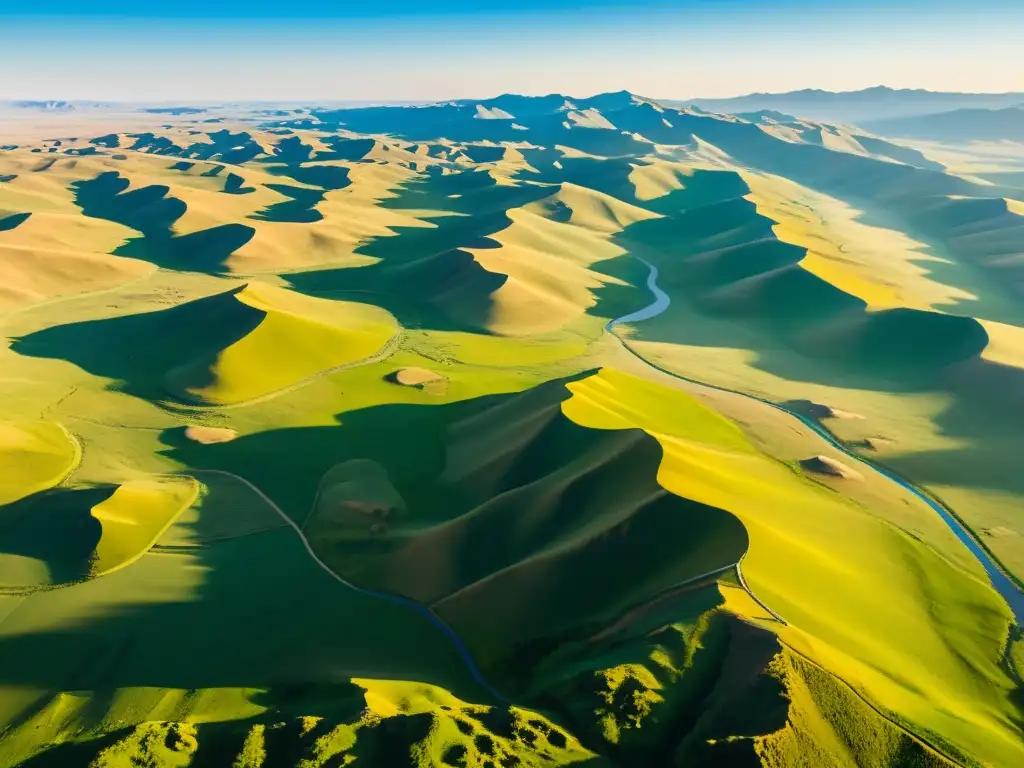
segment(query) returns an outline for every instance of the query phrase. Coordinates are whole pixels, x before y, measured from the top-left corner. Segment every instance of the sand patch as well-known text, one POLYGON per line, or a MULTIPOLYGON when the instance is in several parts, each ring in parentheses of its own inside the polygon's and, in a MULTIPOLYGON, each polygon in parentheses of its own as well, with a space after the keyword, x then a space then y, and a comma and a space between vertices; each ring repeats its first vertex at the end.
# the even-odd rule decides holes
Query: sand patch
POLYGON ((810 400, 793 400, 782 404, 789 410, 802 415, 818 420, 830 418, 844 420, 861 420, 865 418, 863 415, 839 409, 822 403, 818 403, 810 400))
POLYGON ((185 437, 195 442, 202 444, 213 444, 229 442, 233 440, 237 437, 237 433, 234 429, 218 427, 212 427, 193 425, 185 429, 185 437))
POLYGON ((390 382, 404 386, 413 387, 432 394, 443 394, 447 388, 447 379, 442 375, 428 369, 417 367, 408 367, 393 372, 385 378, 390 382))
POLYGON ((854 480, 863 480, 863 476, 858 472, 838 461, 822 455, 818 455, 800 461, 800 466, 807 472, 845 479, 854 480))
POLYGON ((859 446, 870 450, 877 451, 883 450, 895 444, 895 441, 884 437, 866 437, 860 442, 859 446))

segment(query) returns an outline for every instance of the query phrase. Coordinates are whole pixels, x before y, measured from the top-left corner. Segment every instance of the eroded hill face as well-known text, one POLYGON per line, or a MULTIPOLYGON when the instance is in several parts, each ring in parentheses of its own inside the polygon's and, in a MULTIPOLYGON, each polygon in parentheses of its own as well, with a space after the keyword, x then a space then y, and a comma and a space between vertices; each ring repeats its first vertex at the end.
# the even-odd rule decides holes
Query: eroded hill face
POLYGON ((995 171, 990 148, 912 145, 771 110, 729 117, 613 92, 591 98, 502 96, 489 101, 351 110, 194 108, 123 114, 12 137, 0 159, 0 553, 0 764, 35 766, 473 766, 961 766, 1023 763, 1020 622, 1024 600, 1012 579, 1024 574, 1021 474, 1024 204, 1014 171, 1024 152, 1004 145, 995 171))

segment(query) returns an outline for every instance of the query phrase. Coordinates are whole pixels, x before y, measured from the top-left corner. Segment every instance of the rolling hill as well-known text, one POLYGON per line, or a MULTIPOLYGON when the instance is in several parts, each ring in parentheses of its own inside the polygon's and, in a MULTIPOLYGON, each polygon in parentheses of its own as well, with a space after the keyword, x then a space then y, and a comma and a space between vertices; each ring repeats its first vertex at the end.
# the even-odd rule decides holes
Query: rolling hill
POLYGON ((111 112, 102 129, 76 109, 0 150, 0 728, 0 766, 311 768, 351 764, 422 768, 542 766, 1009 766, 1023 762, 1024 481, 1019 470, 1024 385, 1024 197, 1015 183, 1015 149, 909 142, 866 117, 914 119, 939 109, 999 109, 998 97, 873 89, 859 94, 800 93, 678 106, 621 91, 583 98, 554 94, 406 105, 166 105, 111 112))

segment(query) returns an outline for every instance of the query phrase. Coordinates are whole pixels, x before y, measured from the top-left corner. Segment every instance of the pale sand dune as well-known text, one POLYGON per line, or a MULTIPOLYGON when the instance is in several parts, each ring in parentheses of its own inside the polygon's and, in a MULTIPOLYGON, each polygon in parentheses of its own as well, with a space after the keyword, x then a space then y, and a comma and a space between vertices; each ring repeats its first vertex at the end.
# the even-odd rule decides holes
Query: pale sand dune
MULTIPOLYGON (((40 190, 48 186, 36 184, 34 191, 51 203, 43 212, 35 213, 14 229, 0 233, 0 311, 59 297, 105 289, 141 278, 153 272, 154 266, 145 261, 108 255, 134 235, 133 230, 115 223, 81 216, 73 206, 64 202, 56 192, 40 190)), ((6 184, 0 187, 0 200, 10 200, 4 188, 6 184)))
POLYGON ((536 174, 540 172, 529 163, 518 147, 505 144, 501 156, 491 162, 473 162, 471 157, 466 159, 471 167, 485 167, 488 173, 499 185, 514 186, 519 183, 518 175, 522 173, 536 174))
POLYGON ((382 140, 378 140, 362 159, 389 163, 422 163, 424 158, 409 150, 405 145, 382 140))

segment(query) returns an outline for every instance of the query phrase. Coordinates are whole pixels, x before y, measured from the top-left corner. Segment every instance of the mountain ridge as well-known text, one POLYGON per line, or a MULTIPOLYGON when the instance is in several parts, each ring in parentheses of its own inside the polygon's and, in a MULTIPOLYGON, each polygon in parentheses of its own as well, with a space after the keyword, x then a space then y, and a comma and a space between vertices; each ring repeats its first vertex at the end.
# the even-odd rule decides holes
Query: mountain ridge
POLYGON ((694 105, 706 109, 725 112, 771 110, 795 114, 800 117, 858 123, 865 120, 917 116, 967 107, 994 108, 1010 106, 1024 102, 1024 92, 984 93, 932 91, 925 89, 897 89, 886 86, 874 86, 854 91, 832 91, 820 89, 806 89, 777 93, 755 93, 719 98, 659 99, 660 103, 668 105, 694 105))

